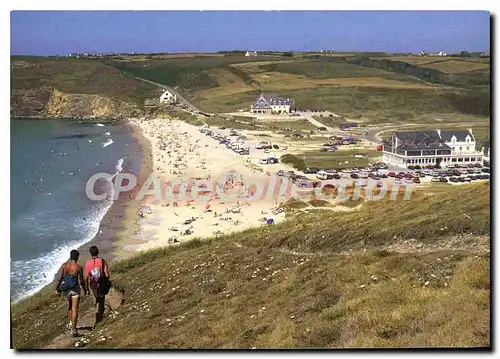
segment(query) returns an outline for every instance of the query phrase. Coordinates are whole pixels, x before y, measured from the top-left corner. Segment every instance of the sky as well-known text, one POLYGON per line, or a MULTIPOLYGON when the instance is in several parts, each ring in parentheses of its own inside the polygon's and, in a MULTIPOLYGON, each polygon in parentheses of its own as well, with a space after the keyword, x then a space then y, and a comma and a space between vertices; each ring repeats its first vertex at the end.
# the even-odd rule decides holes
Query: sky
POLYGON ((11 55, 52 55, 76 52, 100 53, 127 52, 149 53, 212 52, 231 50, 317 51, 325 47, 336 51, 397 52, 442 51, 449 52, 490 50, 490 14, 485 11, 11 11, 11 55))

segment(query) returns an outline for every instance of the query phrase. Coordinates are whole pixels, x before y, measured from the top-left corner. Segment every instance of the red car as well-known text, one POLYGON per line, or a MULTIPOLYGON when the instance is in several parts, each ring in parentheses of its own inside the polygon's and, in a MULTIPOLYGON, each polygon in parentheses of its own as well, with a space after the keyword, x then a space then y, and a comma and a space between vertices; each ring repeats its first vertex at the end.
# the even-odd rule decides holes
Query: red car
POLYGON ((389 177, 395 177, 396 175, 394 172, 390 172, 386 175, 389 177))
POLYGON ((421 182, 419 178, 418 177, 414 177, 416 178, 413 178, 413 183, 418 184, 422 183, 421 182))

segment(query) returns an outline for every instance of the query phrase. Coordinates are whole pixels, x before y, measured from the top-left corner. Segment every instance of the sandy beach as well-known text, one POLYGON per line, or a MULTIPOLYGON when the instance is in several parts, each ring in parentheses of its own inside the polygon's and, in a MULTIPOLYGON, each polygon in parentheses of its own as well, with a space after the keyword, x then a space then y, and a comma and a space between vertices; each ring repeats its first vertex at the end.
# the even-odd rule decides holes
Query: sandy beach
MULTIPOLYGON (((261 169, 248 157, 239 155, 200 132, 198 127, 177 120, 155 119, 144 120, 130 119, 130 124, 142 133, 145 139, 149 141, 153 171, 161 185, 161 196, 147 195, 140 199, 129 201, 126 212, 125 226, 130 227, 121 232, 115 246, 114 254, 119 257, 124 257, 137 251, 174 244, 194 238, 212 237, 267 224, 267 220, 272 219, 274 223, 278 223, 284 219, 284 213, 275 213, 279 202, 271 193, 277 193, 279 186, 270 185, 270 173, 261 169), (197 185, 189 190, 190 184, 197 180, 197 185), (180 184, 184 182, 185 196, 180 184), (262 186, 260 193, 256 186, 262 186)), ((137 185, 131 196, 136 197, 141 187, 137 185)))

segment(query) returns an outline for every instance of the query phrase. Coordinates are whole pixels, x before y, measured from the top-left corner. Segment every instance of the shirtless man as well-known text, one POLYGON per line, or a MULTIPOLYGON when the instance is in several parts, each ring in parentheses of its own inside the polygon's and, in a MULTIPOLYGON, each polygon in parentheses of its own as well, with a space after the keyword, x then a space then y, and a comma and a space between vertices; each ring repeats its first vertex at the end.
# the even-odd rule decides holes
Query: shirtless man
POLYGON ((62 265, 59 271, 56 284, 56 294, 61 296, 61 285, 64 280, 65 284, 64 293, 68 301, 68 315, 70 322, 67 327, 71 330, 71 336, 76 337, 79 335, 76 329, 78 317, 78 313, 81 289, 82 287, 86 296, 89 292, 83 277, 83 270, 82 266, 78 264, 79 252, 73 249, 70 253, 70 260, 62 265))

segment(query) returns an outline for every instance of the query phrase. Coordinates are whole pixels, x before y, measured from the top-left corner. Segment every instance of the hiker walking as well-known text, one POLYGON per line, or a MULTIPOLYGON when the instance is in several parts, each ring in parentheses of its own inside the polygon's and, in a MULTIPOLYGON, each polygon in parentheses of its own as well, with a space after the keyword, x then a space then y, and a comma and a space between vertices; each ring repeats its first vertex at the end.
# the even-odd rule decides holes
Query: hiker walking
POLYGON ((85 277, 86 283, 91 290, 96 300, 95 305, 96 309, 95 318, 95 323, 94 327, 102 321, 104 312, 105 296, 109 293, 110 285, 111 285, 108 265, 106 260, 100 257, 99 256, 99 251, 97 246, 91 246, 89 251, 92 258, 86 261, 85 266, 85 277))
POLYGON ((76 328, 78 317, 78 313, 80 298, 81 288, 83 288, 85 296, 89 294, 89 291, 83 276, 83 270, 82 266, 78 264, 79 252, 73 249, 70 253, 70 260, 62 265, 59 271, 56 284, 56 294, 60 295, 64 293, 68 301, 68 314, 69 322, 68 327, 71 331, 71 335, 75 337, 79 336, 76 328))

